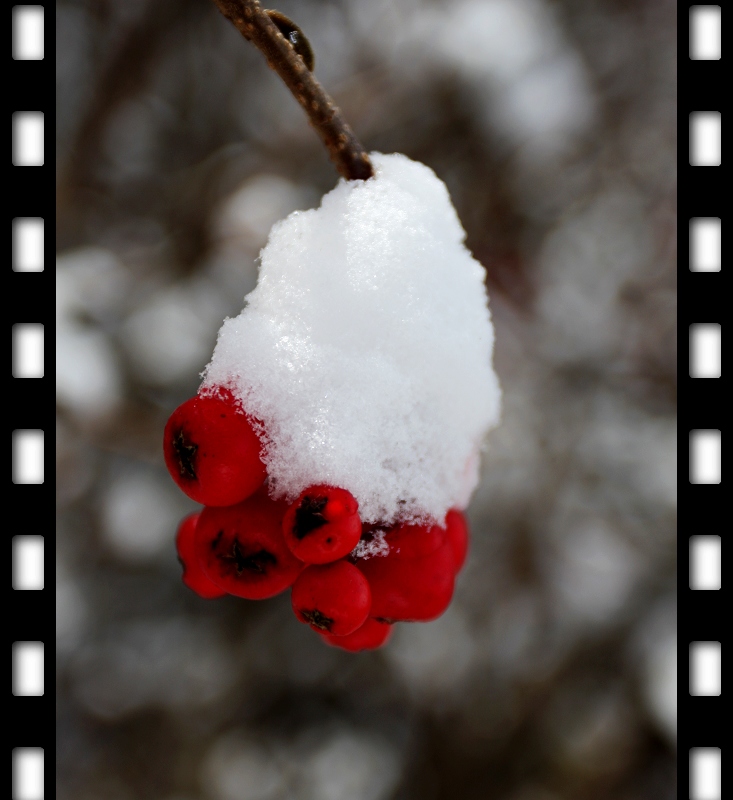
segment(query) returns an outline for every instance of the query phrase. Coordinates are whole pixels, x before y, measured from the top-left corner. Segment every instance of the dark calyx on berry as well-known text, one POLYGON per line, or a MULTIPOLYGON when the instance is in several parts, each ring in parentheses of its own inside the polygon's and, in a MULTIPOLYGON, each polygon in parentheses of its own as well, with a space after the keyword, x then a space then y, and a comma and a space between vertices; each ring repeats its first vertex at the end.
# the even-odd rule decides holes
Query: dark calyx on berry
MULTIPOLYGON (((243 552, 239 540, 234 538, 229 554, 220 554, 219 557, 222 561, 234 563, 237 576, 241 576, 245 572, 265 574, 268 568, 277 564, 277 558, 271 553, 263 549, 251 554, 247 555, 243 552)), ((212 541, 212 550, 216 545, 212 541)), ((220 531, 219 539, 224 532, 220 531)))
POLYGON ((183 429, 182 427, 174 437, 173 444, 177 459, 181 477, 196 480, 195 460, 198 446, 185 438, 183 429))
POLYGON ((264 489, 239 504, 225 507, 205 507, 196 529, 195 554, 203 570, 212 581, 230 594, 249 599, 262 599, 276 595, 293 584, 305 565, 290 552, 283 539, 282 518, 287 507, 284 503, 272 501, 264 489))
POLYGON ((318 497, 306 495, 298 506, 295 512, 295 524, 292 531, 294 536, 300 541, 310 533, 324 526, 328 522, 322 513, 328 502, 328 497, 318 497))
POLYGON ((317 631, 341 636, 351 633, 361 626, 367 619, 371 603, 371 594, 367 580, 355 566, 343 560, 326 564, 307 566, 294 583, 291 595, 291 602, 296 616, 300 621, 310 625, 317 631))
POLYGON ((283 532, 287 546, 296 557, 307 563, 318 564, 330 563, 348 555, 358 542, 361 532, 361 522, 358 512, 358 503, 351 493, 342 488, 325 485, 314 485, 304 490, 295 502, 291 504, 283 520, 283 532))
POLYGON ((225 507, 239 503, 256 492, 263 484, 267 476, 266 469, 261 457, 261 443, 254 420, 246 415, 231 392, 222 390, 215 394, 200 394, 184 402, 173 412, 166 425, 163 445, 166 465, 174 481, 195 502, 208 506, 225 507))
POLYGON ((317 608, 311 611, 303 610, 300 612, 303 618, 312 626, 322 631, 329 632, 333 626, 334 620, 321 613, 317 608))

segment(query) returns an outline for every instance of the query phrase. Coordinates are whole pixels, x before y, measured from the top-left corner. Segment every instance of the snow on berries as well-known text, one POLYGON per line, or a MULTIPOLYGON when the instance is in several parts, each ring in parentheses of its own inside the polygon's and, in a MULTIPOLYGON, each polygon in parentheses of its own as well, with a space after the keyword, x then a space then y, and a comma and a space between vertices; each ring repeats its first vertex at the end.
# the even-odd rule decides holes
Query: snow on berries
POLYGON ((492 366, 493 333, 484 283, 485 271, 463 244, 465 236, 445 186, 430 169, 402 155, 371 155, 376 177, 365 181, 342 181, 323 198, 320 208, 294 213, 274 226, 261 256, 259 280, 240 315, 223 323, 203 387, 228 386, 245 410, 263 424, 263 454, 272 493, 293 500, 310 485, 326 484, 346 489, 358 500, 361 518, 366 523, 439 520, 466 495, 466 479, 475 485, 477 472, 467 469, 488 430, 499 420, 500 390, 492 366))
POLYGON ((167 467, 182 491, 207 507, 179 538, 179 554, 185 566, 184 582, 204 597, 220 592, 251 599, 265 598, 291 587, 294 614, 330 644, 352 651, 380 647, 397 621, 431 621, 447 608, 468 549, 468 530, 463 511, 478 480, 478 458, 485 435, 499 420, 500 390, 492 365, 493 333, 484 285, 485 271, 463 244, 465 236, 445 186, 430 169, 401 155, 371 154, 376 176, 365 181, 341 181, 314 210, 294 213, 274 226, 262 254, 259 281, 238 317, 225 320, 199 394, 176 409, 166 426, 164 446, 167 467))

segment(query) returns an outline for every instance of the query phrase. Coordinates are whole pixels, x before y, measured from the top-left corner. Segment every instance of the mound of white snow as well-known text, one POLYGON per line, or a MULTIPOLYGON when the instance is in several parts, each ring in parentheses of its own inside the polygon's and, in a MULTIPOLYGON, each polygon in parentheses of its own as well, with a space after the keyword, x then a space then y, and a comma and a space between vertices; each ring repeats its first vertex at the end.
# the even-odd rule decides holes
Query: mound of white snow
POLYGON ((262 254, 259 280, 238 317, 225 320, 202 388, 225 385, 240 399, 246 411, 261 421, 271 495, 292 499, 309 485, 324 483, 349 489, 358 500, 363 521, 388 523, 397 520, 442 520, 450 506, 465 507, 478 479, 478 455, 485 433, 499 421, 500 389, 492 366, 493 332, 484 284, 485 271, 463 245, 465 235, 444 185, 429 168, 404 156, 373 154, 375 177, 366 181, 341 181, 314 210, 294 213, 274 226, 262 254))

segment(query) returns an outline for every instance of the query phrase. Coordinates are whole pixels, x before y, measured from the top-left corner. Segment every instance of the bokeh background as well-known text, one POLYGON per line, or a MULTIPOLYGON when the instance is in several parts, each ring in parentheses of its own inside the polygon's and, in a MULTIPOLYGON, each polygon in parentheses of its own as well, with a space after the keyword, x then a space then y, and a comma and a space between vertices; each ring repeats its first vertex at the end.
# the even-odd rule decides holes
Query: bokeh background
POLYGON ((316 72, 369 150, 404 153, 431 166, 449 187, 475 256, 485 265, 496 330, 496 366, 505 391, 503 424, 488 437, 480 484, 469 510, 474 544, 450 611, 432 624, 401 625, 384 651, 354 656, 326 647, 291 615, 287 594, 271 601, 201 600, 182 585, 173 543, 177 522, 193 508, 165 472, 161 449, 162 428, 174 407, 195 392, 223 317, 237 313, 256 280, 258 254, 273 223, 295 209, 312 208, 337 177, 301 110, 266 64, 207 0, 60 0, 56 3, 58 80, 57 398, 58 796, 62 800, 660 800, 676 797, 675 326, 676 4, 668 0, 284 0, 277 7, 302 25, 316 52, 316 72))

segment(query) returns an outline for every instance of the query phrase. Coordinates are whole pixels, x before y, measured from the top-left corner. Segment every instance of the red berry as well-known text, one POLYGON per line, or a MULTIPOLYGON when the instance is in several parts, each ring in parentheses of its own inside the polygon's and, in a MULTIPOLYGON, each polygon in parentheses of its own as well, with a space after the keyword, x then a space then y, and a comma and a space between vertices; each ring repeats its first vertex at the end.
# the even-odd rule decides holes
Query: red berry
POLYGON ((346 561, 339 561, 325 565, 313 565, 306 568, 294 583, 291 598, 294 611, 300 621, 309 624, 317 631, 329 633, 336 636, 345 636, 355 631, 363 625, 367 618, 371 604, 371 594, 369 585, 363 574, 353 565, 346 561))
POLYGON ((444 544, 446 532, 445 528, 435 525, 408 525, 400 524, 386 531, 385 540, 389 546, 390 554, 394 557, 411 559, 423 557, 431 554, 444 544))
POLYGON ((447 542, 430 554, 415 559, 403 558, 391 554, 358 560, 357 564, 369 582, 372 593, 372 607, 369 615, 383 621, 427 621, 437 618, 445 611, 452 597, 454 586, 454 558, 450 546, 447 542))
POLYGON ((167 467, 176 484, 193 500, 207 506, 226 506, 238 503, 253 494, 263 483, 266 477, 266 470, 260 456, 261 444, 249 418, 238 406, 230 392, 222 390, 216 395, 198 395, 185 402, 174 411, 167 423, 164 435, 164 454, 167 467))
POLYGON ((323 640, 333 646, 352 652, 379 648, 387 642, 392 632, 392 625, 369 617, 362 626, 352 633, 345 636, 338 636, 326 633, 321 633, 323 640))
POLYGON ((223 596, 227 593, 209 579, 200 566, 194 552, 194 540, 197 523, 200 517, 200 513, 194 513, 185 518, 179 526, 176 537, 176 547, 179 559, 184 569, 182 577, 183 583, 203 598, 210 599, 223 596))
POLYGON ((303 563, 294 557, 285 544, 281 530, 282 518, 286 508, 284 503, 274 501, 262 490, 240 504, 223 508, 205 507, 197 526, 195 540, 195 554, 206 575, 216 584, 230 594, 249 599, 262 599, 274 596, 291 586, 304 567, 303 563))
POLYGON ((446 517, 445 525, 447 532, 447 539, 453 552, 455 567, 455 572, 458 573, 464 564, 467 556, 469 543, 469 533, 467 521, 463 513, 457 509, 450 509, 446 517))
POLYGON ((307 488, 288 509, 283 522, 283 529, 286 543, 295 556, 309 564, 323 564, 335 561, 350 553, 359 541, 362 528, 358 510, 358 503, 351 493, 344 489, 323 485, 307 488))

